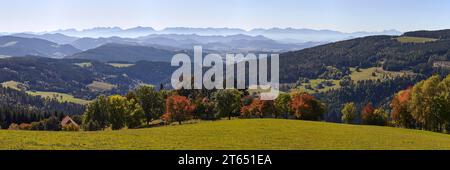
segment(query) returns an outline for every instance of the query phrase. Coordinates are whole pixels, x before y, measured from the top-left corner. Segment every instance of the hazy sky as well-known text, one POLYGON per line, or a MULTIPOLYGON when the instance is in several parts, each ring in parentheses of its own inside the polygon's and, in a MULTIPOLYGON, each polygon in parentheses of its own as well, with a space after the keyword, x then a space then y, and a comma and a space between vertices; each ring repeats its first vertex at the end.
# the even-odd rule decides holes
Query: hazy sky
POLYGON ((73 28, 81 29, 102 26, 119 26, 125 28, 137 26, 149 26, 159 29, 176 26, 197 27, 231 27, 247 29, 257 28, 286 27, 322 29, 329 29, 347 32, 360 31, 379 31, 389 29, 396 29, 402 31, 425 29, 439 29, 450 28, 450 0, 444 0, 0 0, 0 32, 40 31, 73 28))

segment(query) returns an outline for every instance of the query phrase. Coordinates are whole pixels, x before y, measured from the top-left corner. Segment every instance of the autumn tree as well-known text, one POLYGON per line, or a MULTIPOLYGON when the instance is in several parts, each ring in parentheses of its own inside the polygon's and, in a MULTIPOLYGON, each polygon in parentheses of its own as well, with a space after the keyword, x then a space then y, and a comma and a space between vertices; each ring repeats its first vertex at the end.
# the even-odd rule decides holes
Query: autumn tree
POLYGON ((260 118, 263 118, 264 116, 268 116, 270 115, 274 117, 274 118, 278 118, 280 114, 279 113, 276 108, 273 100, 262 100, 261 99, 260 104, 258 109, 260 114, 260 118))
POLYGON ((190 119, 192 116, 192 114, 195 109, 195 107, 190 101, 187 97, 175 95, 171 96, 166 99, 166 112, 163 116, 163 120, 164 119, 169 122, 173 122, 175 121, 181 124, 183 120, 184 121, 190 119))
POLYGON ((360 116, 361 114, 361 123, 364 124, 369 124, 371 118, 375 110, 375 108, 371 105, 373 104, 369 103, 365 105, 362 110, 360 116))
POLYGON ((361 113, 361 120, 363 124, 372 125, 384 126, 388 124, 387 123, 388 117, 387 112, 382 109, 375 109, 369 102, 363 109, 361 113))
POLYGON ((324 112, 325 114, 325 105, 316 99, 312 95, 302 92, 300 93, 295 93, 292 95, 290 105, 295 117, 298 119, 307 120, 321 120, 323 117, 324 112))
POLYGON ((411 89, 410 87, 409 89, 401 91, 395 95, 390 105, 392 109, 391 114, 392 123, 397 126, 402 127, 409 128, 413 128, 415 123, 415 121, 412 116, 410 112, 408 110, 408 103, 410 99, 411 89))
POLYGON ((351 102, 353 103, 348 103, 344 104, 344 105, 341 111, 342 116, 341 118, 343 123, 350 124, 352 124, 357 118, 357 109, 355 103, 351 102))
POLYGON ((229 120, 230 120, 233 115, 234 117, 234 113, 239 113, 239 112, 241 105, 241 95, 239 91, 234 89, 225 89, 223 90, 218 90, 218 91, 214 93, 215 109, 219 114, 223 116, 227 116, 229 120))

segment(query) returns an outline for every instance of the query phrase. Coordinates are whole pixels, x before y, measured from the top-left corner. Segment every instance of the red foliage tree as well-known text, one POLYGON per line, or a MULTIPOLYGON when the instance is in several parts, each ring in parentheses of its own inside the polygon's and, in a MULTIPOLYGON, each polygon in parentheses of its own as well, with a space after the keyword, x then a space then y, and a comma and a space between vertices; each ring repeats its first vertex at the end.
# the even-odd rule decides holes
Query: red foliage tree
POLYGON ((258 99, 253 99, 250 104, 245 106, 241 107, 241 117, 245 117, 247 118, 256 116, 261 117, 260 114, 261 116, 260 109, 260 105, 263 103, 258 99))
POLYGON ((309 120, 320 120, 322 117, 325 111, 325 106, 319 101, 315 99, 315 97, 307 93, 296 93, 292 95, 290 105, 295 117, 298 119, 309 120))
POLYGON ((387 125, 388 117, 387 113, 382 109, 375 109, 370 102, 369 104, 365 105, 361 113, 361 122, 362 124, 373 125, 383 126, 387 125))
POLYGON ((396 95, 394 97, 391 103, 392 112, 391 113, 391 118, 395 124, 395 125, 408 128, 414 125, 414 120, 411 114, 408 110, 408 103, 410 99, 411 89, 412 88, 407 88, 409 89, 400 92, 396 95))
POLYGON ((166 121, 171 122, 177 121, 180 125, 182 121, 189 120, 192 116, 192 114, 195 109, 195 105, 193 105, 189 99, 183 96, 173 95, 175 96, 171 96, 166 99, 166 111, 164 115, 163 114, 162 119, 166 121))
POLYGON ((257 99, 256 99, 252 101, 250 105, 244 106, 241 109, 241 116, 244 117, 253 117, 251 116, 262 118, 267 115, 275 115, 275 118, 277 114, 275 113, 276 111, 273 101, 269 101, 257 99))

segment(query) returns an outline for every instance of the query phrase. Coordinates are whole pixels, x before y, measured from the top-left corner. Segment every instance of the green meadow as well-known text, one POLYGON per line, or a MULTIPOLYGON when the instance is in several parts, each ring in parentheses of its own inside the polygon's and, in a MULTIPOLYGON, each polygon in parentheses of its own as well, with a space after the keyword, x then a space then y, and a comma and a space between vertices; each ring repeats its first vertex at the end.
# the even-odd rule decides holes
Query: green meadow
POLYGON ((0 149, 32 149, 59 150, 63 149, 76 150, 108 150, 112 149, 163 150, 181 149, 186 150, 205 150, 209 149, 230 150, 266 150, 278 149, 285 150, 318 150, 327 149, 350 150, 383 150, 387 149, 404 150, 418 149, 420 150, 429 149, 433 150, 450 149, 450 135, 425 131, 388 127, 337 124, 331 123, 302 121, 298 120, 266 119, 235 119, 237 120, 201 121, 196 123, 140 129, 127 129, 116 131, 78 132, 57 132, 0 130, 0 149))

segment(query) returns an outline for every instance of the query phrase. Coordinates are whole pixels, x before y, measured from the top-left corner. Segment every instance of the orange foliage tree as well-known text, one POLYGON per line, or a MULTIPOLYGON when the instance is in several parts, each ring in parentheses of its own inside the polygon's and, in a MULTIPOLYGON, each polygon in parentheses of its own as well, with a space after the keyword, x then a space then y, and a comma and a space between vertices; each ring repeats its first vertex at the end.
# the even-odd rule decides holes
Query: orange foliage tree
POLYGON ((293 110, 294 115, 297 119, 308 120, 321 120, 323 117, 324 112, 325 114, 325 105, 319 101, 315 99, 315 97, 307 93, 301 92, 303 93, 294 93, 291 98, 291 101, 290 105, 292 112, 293 110))
POLYGON ((272 115, 275 117, 277 117, 278 116, 277 111, 274 105, 274 103, 273 101, 269 101, 257 99, 256 99, 252 101, 250 105, 244 106, 241 109, 241 117, 256 117, 263 118, 263 117, 268 115, 272 115))
POLYGON ((363 108, 361 112, 361 120, 363 124, 368 124, 370 120, 370 119, 374 113, 375 109, 372 105, 373 104, 369 103, 367 104, 363 107, 363 108))
POLYGON ((391 116, 391 118, 393 122, 396 126, 408 128, 412 128, 414 125, 414 120, 411 114, 408 110, 408 103, 410 99, 411 88, 406 89, 408 90, 401 91, 396 95, 394 97, 390 105, 392 109, 391 116))

